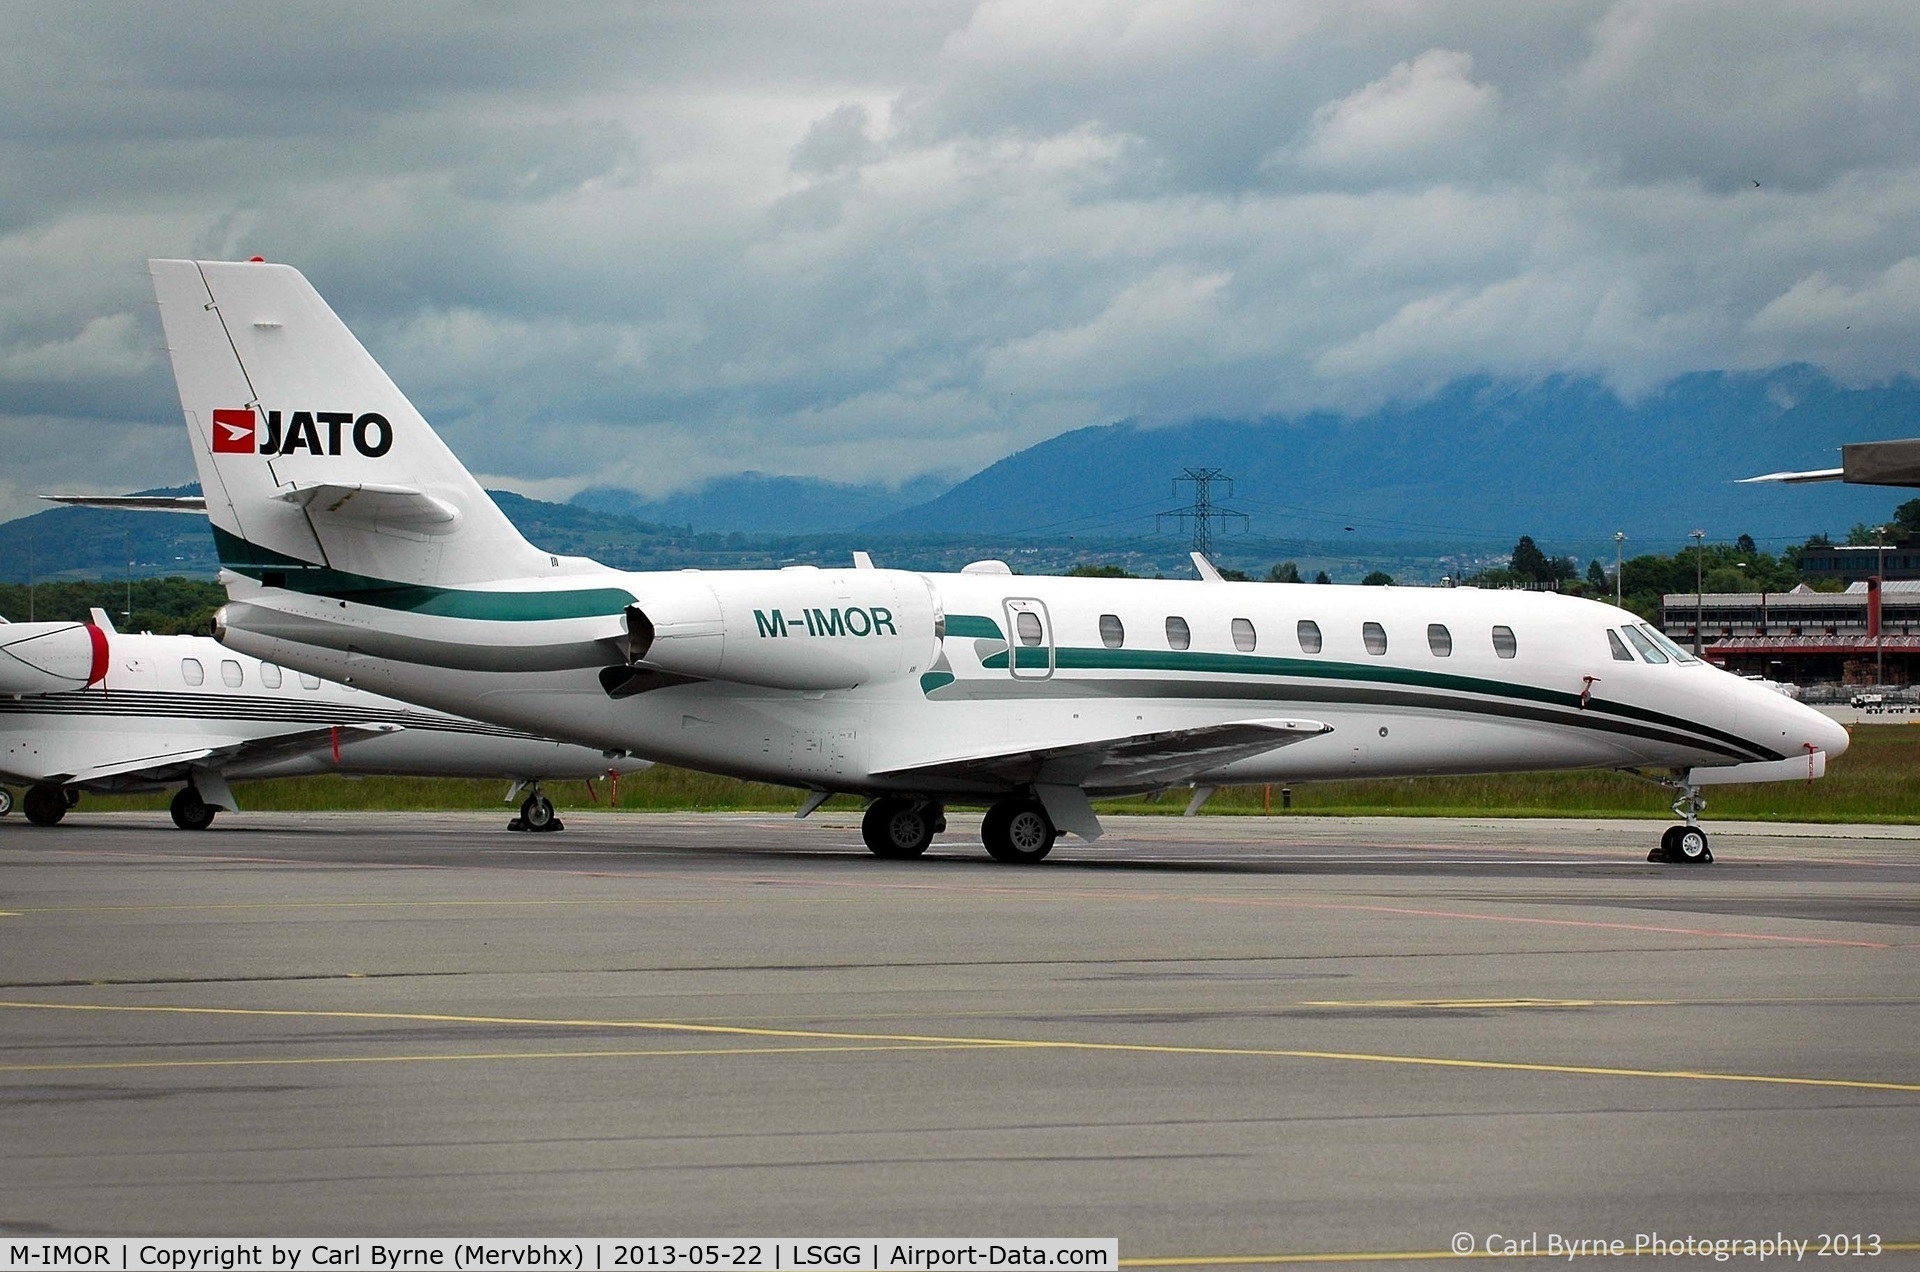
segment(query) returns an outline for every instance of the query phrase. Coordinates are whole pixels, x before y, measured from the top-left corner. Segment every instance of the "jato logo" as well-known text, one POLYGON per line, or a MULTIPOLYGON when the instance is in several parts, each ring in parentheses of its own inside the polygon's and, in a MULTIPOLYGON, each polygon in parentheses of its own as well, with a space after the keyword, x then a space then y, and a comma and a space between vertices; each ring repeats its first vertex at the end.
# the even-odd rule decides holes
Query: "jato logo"
POLYGON ((316 455, 342 455, 343 440, 349 437, 354 450, 370 459, 386 455, 393 444, 393 426, 379 413, 323 412, 296 411, 287 419, 283 433, 281 411, 266 411, 264 436, 259 436, 257 412, 249 408, 214 410, 212 450, 216 453, 283 455, 304 451, 316 455))

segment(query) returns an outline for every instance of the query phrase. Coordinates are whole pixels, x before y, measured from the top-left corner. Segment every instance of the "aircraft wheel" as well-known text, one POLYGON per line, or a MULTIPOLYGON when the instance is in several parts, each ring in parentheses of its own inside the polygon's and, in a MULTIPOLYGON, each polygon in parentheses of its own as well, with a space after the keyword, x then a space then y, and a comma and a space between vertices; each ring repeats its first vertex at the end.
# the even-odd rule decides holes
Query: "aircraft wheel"
POLYGON ((35 825, 52 826, 61 821, 73 804, 66 791, 58 787, 47 785, 36 785, 29 788, 23 800, 23 810, 28 820, 35 825))
POLYGON ((881 797, 870 804, 862 820, 862 836, 866 845, 875 856, 888 859, 905 859, 918 857, 926 851, 936 831, 937 806, 926 801, 897 797, 881 797))
POLYGON ((9 789, 0 788, 0 816, 4 816, 10 813, 14 806, 14 797, 9 789))
POLYGON ((989 853, 995 860, 1010 864, 1033 864, 1045 858, 1053 846, 1057 833, 1043 807, 1032 799, 1013 798, 999 802, 991 807, 982 822, 982 839, 989 853))
POLYGON ((550 800, 543 794, 536 793, 528 797, 521 806, 519 819, 524 829, 530 832, 553 832, 561 830, 563 826, 550 800))
POLYGON ((194 787, 189 784, 176 793, 170 804, 170 814, 176 826, 184 830, 205 830, 212 824, 217 811, 214 805, 207 804, 194 787))
POLYGON ((1696 826, 1684 826, 1675 828, 1669 859, 1678 864, 1702 865, 1711 863, 1713 859, 1705 832, 1696 826))

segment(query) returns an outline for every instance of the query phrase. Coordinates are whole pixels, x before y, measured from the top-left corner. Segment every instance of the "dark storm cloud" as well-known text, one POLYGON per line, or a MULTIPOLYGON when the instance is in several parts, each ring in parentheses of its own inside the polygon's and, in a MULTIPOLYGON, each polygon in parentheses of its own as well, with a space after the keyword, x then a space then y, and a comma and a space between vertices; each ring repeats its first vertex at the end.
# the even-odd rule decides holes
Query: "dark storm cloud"
POLYGON ((475 468, 537 494, 621 481, 652 492, 745 468, 877 481, 972 468, 1066 428, 1120 418, 1363 408, 1465 375, 1593 374, 1632 394, 1687 370, 1812 361, 1856 382, 1914 373, 1920 313, 1920 20, 1908 5, 1209 2, 1205 0, 971 4, 10 5, 0 49, 0 432, 34 436, 0 490, 0 513, 61 471, 47 421, 110 422, 131 440, 87 469, 104 488, 187 476, 143 263, 149 255, 264 256, 299 264, 475 468))

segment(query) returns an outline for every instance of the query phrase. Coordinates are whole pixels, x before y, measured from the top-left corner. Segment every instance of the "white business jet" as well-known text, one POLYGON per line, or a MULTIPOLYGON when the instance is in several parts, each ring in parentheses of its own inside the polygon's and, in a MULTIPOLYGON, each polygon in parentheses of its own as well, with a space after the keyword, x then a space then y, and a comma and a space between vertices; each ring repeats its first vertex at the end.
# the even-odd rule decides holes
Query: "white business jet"
POLYGON ((1697 818, 1708 783, 1816 777, 1849 740, 1826 716, 1701 662, 1626 611, 1594 602, 1528 592, 1227 583, 1207 566, 1198 582, 1019 577, 992 561, 949 575, 874 568, 732 571, 624 572, 528 544, 302 275, 276 264, 153 261, 150 268, 229 597, 215 633, 234 649, 451 711, 703 770, 811 789, 802 816, 836 791, 866 795, 865 842, 879 857, 916 857, 942 827, 947 803, 987 805, 981 836, 998 861, 1038 862, 1064 829, 1091 841, 1101 830, 1089 798, 1191 786, 1194 808, 1218 785, 1332 778, 1579 769, 1637 769, 1677 787, 1680 817, 1653 856, 1700 863, 1712 858, 1697 818))
MULTIPOLYGON (((237 808, 229 781, 317 774, 502 777, 530 787, 513 828, 556 831, 562 825, 539 783, 644 770, 646 762, 411 706, 236 653, 205 637, 120 634, 97 609, 91 623, 7 623, 0 618, 0 780, 27 786, 22 811, 36 826, 58 824, 83 792, 130 793, 179 787, 171 803, 171 817, 182 829, 206 829, 219 809, 237 808)), ((12 810, 13 794, 0 786, 0 815, 12 810)))

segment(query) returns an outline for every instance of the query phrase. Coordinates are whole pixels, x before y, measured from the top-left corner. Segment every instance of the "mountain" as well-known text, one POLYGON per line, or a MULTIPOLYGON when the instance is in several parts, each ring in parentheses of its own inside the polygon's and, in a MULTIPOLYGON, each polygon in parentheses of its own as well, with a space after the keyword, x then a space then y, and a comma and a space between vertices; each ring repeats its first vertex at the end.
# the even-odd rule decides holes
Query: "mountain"
POLYGON ((1556 550, 1598 554, 1617 529, 1629 534, 1628 552, 1680 546, 1694 527, 1724 541, 1745 533, 1779 546, 1822 531, 1842 536, 1854 522, 1883 520, 1913 492, 1835 484, 1793 487, 1736 485, 1737 479, 1777 470, 1837 466, 1843 442, 1920 435, 1920 386, 1909 379, 1873 388, 1845 389, 1812 368, 1793 366, 1762 373, 1704 373, 1684 376, 1636 401, 1624 401, 1596 380, 1560 376, 1521 384, 1481 378, 1459 381, 1421 402, 1393 404, 1358 418, 1321 414, 1253 421, 1202 419, 1157 428, 1129 422, 1078 429, 1008 457, 921 506, 878 519, 863 528, 875 534, 1143 535, 1154 531, 1157 513, 1192 504, 1193 485, 1171 486, 1185 468, 1218 468, 1233 480, 1212 486, 1213 503, 1248 513, 1246 529, 1262 537, 1430 542, 1509 547, 1524 532, 1556 550))
POLYGON ((772 476, 751 472, 715 480, 695 491, 678 493, 659 500, 648 500, 632 491, 601 486, 580 491, 569 502, 576 506, 704 532, 792 535, 846 531, 937 497, 952 484, 944 479, 923 476, 894 489, 882 486, 843 484, 808 478, 772 476))

